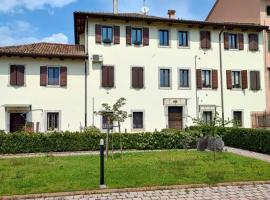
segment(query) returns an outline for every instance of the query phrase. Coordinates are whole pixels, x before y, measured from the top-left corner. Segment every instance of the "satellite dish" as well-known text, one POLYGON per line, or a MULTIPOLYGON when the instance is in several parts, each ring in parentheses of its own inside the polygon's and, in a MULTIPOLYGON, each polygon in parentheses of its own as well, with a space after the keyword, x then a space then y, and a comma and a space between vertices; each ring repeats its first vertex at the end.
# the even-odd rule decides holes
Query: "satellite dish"
POLYGON ((144 6, 141 8, 141 12, 146 15, 146 13, 147 15, 150 9, 148 7, 144 6))

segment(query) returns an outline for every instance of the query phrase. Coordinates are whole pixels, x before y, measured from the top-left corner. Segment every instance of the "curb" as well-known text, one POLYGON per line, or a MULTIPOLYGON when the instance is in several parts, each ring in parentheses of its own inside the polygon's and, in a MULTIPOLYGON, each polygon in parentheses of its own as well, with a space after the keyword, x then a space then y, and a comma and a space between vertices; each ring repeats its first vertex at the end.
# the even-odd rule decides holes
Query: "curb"
POLYGON ((199 188, 216 187, 237 186, 259 185, 270 184, 270 181, 255 181, 251 182, 242 182, 220 183, 211 185, 207 184, 202 184, 180 185, 164 186, 144 187, 135 188, 113 189, 105 189, 81 191, 71 192, 49 193, 35 194, 25 195, 1 196, 0 197, 1 200, 6 200, 27 199, 43 198, 64 197, 69 196, 88 195, 99 194, 112 193, 116 193, 137 192, 151 191, 160 190, 169 190, 186 189, 199 188))

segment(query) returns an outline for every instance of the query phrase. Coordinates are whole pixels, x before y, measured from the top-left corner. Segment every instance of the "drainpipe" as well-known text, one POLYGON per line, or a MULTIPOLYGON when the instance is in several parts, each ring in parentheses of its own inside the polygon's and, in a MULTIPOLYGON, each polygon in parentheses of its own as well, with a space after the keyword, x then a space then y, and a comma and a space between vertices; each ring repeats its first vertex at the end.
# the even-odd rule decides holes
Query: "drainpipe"
POLYGON ((85 42, 85 49, 87 58, 85 60, 85 72, 84 70, 85 76, 85 129, 88 125, 87 124, 88 113, 87 112, 88 103, 87 105, 88 97, 87 99, 88 95, 88 91, 87 76, 88 72, 87 67, 89 65, 87 65, 89 57, 88 56, 88 17, 86 17, 86 28, 85 35, 86 33, 85 42))
POLYGON ((222 39, 222 34, 224 31, 226 27, 224 26, 222 30, 220 31, 219 36, 219 53, 220 67, 220 71, 221 87, 221 100, 222 116, 222 125, 224 128, 225 124, 224 119, 225 118, 224 113, 224 96, 223 81, 223 70, 222 55, 222 43, 221 45, 222 39))
MULTIPOLYGON (((198 101, 198 91, 197 84, 195 88, 197 89, 195 89, 196 95, 195 94, 196 98, 196 117, 198 120, 199 116, 199 111, 198 106, 199 108, 198 101)), ((195 56, 195 73, 197 73, 197 60, 198 56, 196 54, 195 56)))

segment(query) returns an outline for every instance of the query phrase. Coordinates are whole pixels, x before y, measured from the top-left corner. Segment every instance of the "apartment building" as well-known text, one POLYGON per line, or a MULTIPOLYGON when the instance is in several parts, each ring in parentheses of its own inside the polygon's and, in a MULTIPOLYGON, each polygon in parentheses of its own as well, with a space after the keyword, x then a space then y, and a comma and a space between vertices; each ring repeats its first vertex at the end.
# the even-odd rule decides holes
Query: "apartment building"
POLYGON ((68 130, 75 131, 91 125, 103 129, 107 119, 98 116, 93 113, 102 109, 101 103, 113 104, 120 97, 126 97, 127 103, 124 108, 132 117, 128 119, 122 124, 122 128, 130 132, 160 130, 164 128, 172 128, 183 129, 193 124, 193 119, 200 117, 207 121, 212 120, 216 111, 226 119, 235 119, 242 127, 252 127, 251 117, 253 112, 263 112, 266 106, 264 73, 263 30, 269 27, 254 24, 194 21, 176 19, 175 11, 169 11, 167 18, 152 16, 146 14, 126 13, 96 13, 74 12, 75 45, 49 44, 43 43, 0 48, 0 90, 3 94, 0 100, 0 129, 12 132, 20 129, 26 123, 30 130, 39 131, 68 130))
MULTIPOLYGON (((242 23, 254 23, 266 26, 270 26, 270 0, 217 0, 209 14, 206 19, 206 21, 211 22, 221 22, 242 23)), ((270 110, 270 41, 270 34, 269 29, 263 30, 263 41, 264 47, 260 50, 264 52, 265 72, 265 76, 266 100, 267 105, 266 106, 266 110, 269 114, 270 110)), ((270 127, 270 121, 268 116, 264 116, 267 118, 266 123, 260 123, 270 127)), ((257 116, 261 115, 258 112, 257 116)), ((260 121, 265 121, 264 119, 260 121)))
MULTIPOLYGON (((193 118, 200 117, 210 121, 216 111, 226 119, 237 119, 243 127, 251 127, 251 112, 265 111, 265 92, 262 30, 267 27, 251 24, 244 24, 203 22, 175 19, 175 11, 168 11, 168 18, 164 18, 140 14, 87 13, 79 12, 74 13, 76 43, 87 46, 86 52, 89 57, 88 96, 87 100, 89 115, 101 108, 101 104, 106 102, 112 105, 119 97, 124 97, 128 100, 125 108, 133 117, 127 120, 122 126, 129 131, 148 131, 159 130, 163 128, 176 128, 181 129, 193 124, 193 118), (101 58, 101 63, 94 60, 97 56, 101 58), (222 35, 222 39, 219 43, 219 35, 222 35)), ((101 128, 104 121, 98 116, 94 116, 89 119, 89 123, 101 128)))

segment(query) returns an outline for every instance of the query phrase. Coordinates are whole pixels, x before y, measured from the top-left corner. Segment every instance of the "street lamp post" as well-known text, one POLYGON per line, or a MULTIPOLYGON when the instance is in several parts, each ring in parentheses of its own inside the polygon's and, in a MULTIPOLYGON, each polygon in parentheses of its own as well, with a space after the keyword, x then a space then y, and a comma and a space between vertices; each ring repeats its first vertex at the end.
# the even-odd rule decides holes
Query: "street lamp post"
POLYGON ((105 182, 104 169, 104 141, 102 138, 100 141, 100 188, 106 188, 105 182))
MULTIPOLYGON (((197 85, 195 86, 196 90, 195 88, 196 96, 196 116, 198 120, 199 116, 199 112, 198 109, 199 111, 198 106, 199 108, 198 101, 198 90, 197 85)), ((195 72, 197 75, 197 59, 200 60, 200 56, 199 58, 198 55, 195 55, 194 59, 195 61, 195 72)))

